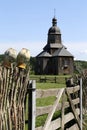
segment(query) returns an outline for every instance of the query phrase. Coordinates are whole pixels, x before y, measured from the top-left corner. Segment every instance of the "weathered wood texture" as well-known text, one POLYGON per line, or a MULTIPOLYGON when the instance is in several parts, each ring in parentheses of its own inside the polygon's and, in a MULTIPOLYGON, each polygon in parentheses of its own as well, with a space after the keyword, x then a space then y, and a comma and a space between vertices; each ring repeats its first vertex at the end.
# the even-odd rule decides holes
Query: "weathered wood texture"
POLYGON ((27 71, 23 69, 21 69, 12 64, 11 68, 7 68, 2 66, 0 68, 0 130, 24 130, 25 128, 24 107, 24 103, 25 97, 27 90, 27 86, 29 78, 28 79, 29 75, 29 71, 27 69, 27 71))
POLYGON ((65 129, 65 126, 67 130, 70 129, 68 130, 75 129, 80 130, 80 119, 79 117, 80 113, 80 109, 78 104, 80 103, 80 100, 78 96, 78 91, 80 90, 80 86, 74 86, 76 87, 72 87, 63 89, 54 89, 42 90, 40 89, 36 91, 36 97, 38 98, 42 98, 50 96, 55 96, 56 98, 56 99, 53 105, 51 105, 43 107, 37 107, 36 110, 36 117, 41 115, 48 114, 47 118, 45 122, 44 126, 37 127, 36 130, 55 130, 59 128, 63 130, 65 129), (61 116, 55 119, 53 119, 53 116, 56 111, 61 111, 61 116), (71 128, 67 128, 66 125, 67 124, 71 121, 74 120, 75 122, 72 126, 68 126, 71 128), (72 95, 73 93, 74 97, 72 99, 72 95))
POLYGON ((68 130, 79 130, 78 126, 77 125, 76 123, 75 125, 71 126, 72 127, 65 129, 68 130))

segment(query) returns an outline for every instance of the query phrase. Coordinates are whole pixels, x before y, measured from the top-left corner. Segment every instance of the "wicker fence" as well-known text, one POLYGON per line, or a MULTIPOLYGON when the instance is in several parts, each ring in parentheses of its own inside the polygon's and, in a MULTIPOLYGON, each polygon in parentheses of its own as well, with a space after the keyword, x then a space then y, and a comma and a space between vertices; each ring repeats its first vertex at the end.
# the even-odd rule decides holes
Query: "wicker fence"
POLYGON ((29 75, 28 70, 27 71, 23 69, 21 69, 13 65, 12 64, 11 68, 9 68, 1 66, 0 69, 0 130, 25 130, 25 118, 24 113, 25 115, 24 107, 24 103, 25 97, 27 90, 27 86, 29 78, 28 79, 29 75))

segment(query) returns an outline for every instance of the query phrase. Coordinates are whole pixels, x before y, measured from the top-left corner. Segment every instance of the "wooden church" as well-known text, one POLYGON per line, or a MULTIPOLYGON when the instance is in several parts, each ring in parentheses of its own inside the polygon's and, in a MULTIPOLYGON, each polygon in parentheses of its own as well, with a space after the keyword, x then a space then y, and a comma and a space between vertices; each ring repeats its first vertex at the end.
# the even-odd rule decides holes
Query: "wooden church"
POLYGON ((52 26, 48 31, 48 37, 46 46, 44 47, 42 52, 39 53, 36 57, 36 66, 35 73, 38 74, 56 75, 63 74, 73 74, 74 66, 74 58, 73 56, 62 43, 61 36, 61 32, 59 28, 57 26, 57 19, 54 17, 52 20, 52 26))

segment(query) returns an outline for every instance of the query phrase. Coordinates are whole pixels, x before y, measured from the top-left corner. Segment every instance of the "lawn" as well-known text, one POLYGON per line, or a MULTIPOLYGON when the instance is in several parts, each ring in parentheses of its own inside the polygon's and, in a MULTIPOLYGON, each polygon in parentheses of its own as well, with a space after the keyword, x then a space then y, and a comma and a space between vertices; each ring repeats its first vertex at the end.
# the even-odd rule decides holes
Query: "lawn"
POLYGON ((57 84, 59 83, 36 83, 36 88, 39 89, 50 89, 55 88, 53 89, 58 88, 64 88, 65 86, 65 84, 63 83, 57 84))

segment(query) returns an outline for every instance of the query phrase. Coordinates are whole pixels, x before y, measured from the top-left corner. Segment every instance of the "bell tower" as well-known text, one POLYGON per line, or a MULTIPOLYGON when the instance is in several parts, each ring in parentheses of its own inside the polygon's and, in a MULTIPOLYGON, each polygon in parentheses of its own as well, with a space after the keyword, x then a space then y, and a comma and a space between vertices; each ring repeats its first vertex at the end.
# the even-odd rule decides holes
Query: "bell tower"
POLYGON ((51 54, 55 53, 53 52, 55 51, 63 46, 61 40, 61 32, 58 26, 57 25, 57 19, 55 17, 54 15, 54 18, 52 20, 52 26, 49 28, 48 33, 47 43, 45 47, 42 49, 50 53, 51 54))
POLYGON ((61 32, 59 28, 57 26, 57 19, 54 17, 52 20, 52 26, 48 31, 48 37, 47 44, 52 44, 50 43, 55 44, 56 43, 61 44, 61 32))

